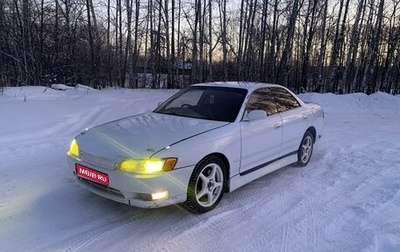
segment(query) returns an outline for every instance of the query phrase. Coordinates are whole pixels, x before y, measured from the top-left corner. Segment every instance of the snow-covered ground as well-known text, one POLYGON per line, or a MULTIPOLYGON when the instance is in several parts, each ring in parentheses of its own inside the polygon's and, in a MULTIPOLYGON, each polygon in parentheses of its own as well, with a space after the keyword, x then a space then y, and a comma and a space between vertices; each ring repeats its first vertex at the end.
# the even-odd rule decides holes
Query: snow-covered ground
POLYGON ((302 94, 303 100, 320 103, 325 109, 325 127, 323 138, 317 141, 311 162, 306 168, 286 167, 251 183, 230 194, 226 194, 217 209, 202 215, 193 215, 176 206, 148 210, 130 207, 97 196, 79 187, 70 170, 66 168, 65 153, 71 139, 83 129, 114 119, 151 110, 160 102, 177 91, 163 90, 90 90, 81 86, 63 91, 40 87, 6 88, 0 99, 0 251, 223 251, 400 251, 400 98, 383 93, 342 95, 324 94, 302 94))

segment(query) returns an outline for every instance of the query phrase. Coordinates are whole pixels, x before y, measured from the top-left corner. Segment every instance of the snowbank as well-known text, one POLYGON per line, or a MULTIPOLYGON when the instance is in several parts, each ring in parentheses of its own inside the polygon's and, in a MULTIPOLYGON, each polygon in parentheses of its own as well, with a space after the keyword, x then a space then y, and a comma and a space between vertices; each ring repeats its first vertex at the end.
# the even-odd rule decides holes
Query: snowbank
POLYGON ((0 219, 0 242, 2 251, 363 251, 367 252, 384 251, 400 251, 400 97, 383 93, 338 95, 310 93, 300 95, 303 100, 320 103, 326 111, 324 136, 316 143, 312 159, 307 167, 299 169, 289 166, 255 181, 225 196, 217 209, 203 215, 191 215, 177 206, 155 209, 140 209, 127 206, 96 196, 77 185, 71 172, 66 166, 65 153, 71 139, 83 129, 111 120, 151 110, 161 101, 174 94, 178 90, 140 90, 118 89, 93 90, 83 87, 69 88, 64 91, 43 87, 5 88, 5 95, 0 97, 0 219))

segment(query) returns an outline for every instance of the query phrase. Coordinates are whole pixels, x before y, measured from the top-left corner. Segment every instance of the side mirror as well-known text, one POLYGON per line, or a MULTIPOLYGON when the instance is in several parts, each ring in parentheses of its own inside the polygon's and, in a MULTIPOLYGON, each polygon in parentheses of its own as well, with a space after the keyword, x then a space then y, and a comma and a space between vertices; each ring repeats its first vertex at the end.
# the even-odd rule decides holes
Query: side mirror
POLYGON ((263 110, 253 110, 251 111, 247 114, 247 118, 251 121, 259 120, 264 119, 267 117, 267 113, 263 110))

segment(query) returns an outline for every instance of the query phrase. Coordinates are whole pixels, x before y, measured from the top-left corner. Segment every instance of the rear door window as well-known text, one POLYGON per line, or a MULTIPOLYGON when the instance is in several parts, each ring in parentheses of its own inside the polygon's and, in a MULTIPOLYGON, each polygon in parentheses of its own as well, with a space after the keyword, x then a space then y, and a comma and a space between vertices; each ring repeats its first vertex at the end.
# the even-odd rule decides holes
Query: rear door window
POLYGON ((300 104, 294 96, 285 89, 284 88, 276 87, 271 87, 270 89, 274 98, 278 112, 282 112, 299 107, 300 107, 300 104))
POLYGON ((277 106, 272 93, 270 89, 268 88, 261 88, 256 90, 255 90, 250 97, 248 102, 246 106, 246 111, 249 112, 253 110, 264 110, 267 114, 269 116, 274 114, 278 112, 277 106))

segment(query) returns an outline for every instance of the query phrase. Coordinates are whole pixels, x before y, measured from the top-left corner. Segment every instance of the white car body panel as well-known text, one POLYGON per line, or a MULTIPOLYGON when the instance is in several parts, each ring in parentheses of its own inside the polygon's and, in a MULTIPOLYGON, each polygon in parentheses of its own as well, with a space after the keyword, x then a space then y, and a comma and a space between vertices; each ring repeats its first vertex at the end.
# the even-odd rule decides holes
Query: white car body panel
POLYGON ((282 122, 281 115, 279 113, 269 116, 264 119, 255 121, 244 121, 240 122, 241 128, 242 143, 241 164, 240 172, 242 173, 256 166, 264 163, 269 160, 273 160, 279 157, 281 153, 282 139, 282 122))
POLYGON ((81 186, 94 193, 106 198, 125 204, 143 208, 149 208, 160 207, 186 201, 186 195, 187 185, 180 182, 183 181, 188 181, 191 175, 191 169, 179 169, 172 172, 148 176, 139 175, 118 171, 109 171, 100 165, 96 165, 82 161, 77 161, 72 159, 68 159, 69 166, 73 168, 76 163, 82 164, 98 171, 103 172, 108 174, 110 181, 110 185, 106 188, 101 186, 97 186, 93 183, 79 179, 78 181, 81 186), (140 199, 140 194, 147 194, 149 191, 154 192, 168 191, 169 197, 162 201, 145 201, 140 199))
POLYGON ((318 104, 305 103, 287 89, 299 103, 299 107, 271 115, 263 119, 250 121, 246 119, 246 113, 245 106, 254 90, 267 87, 282 87, 278 85, 254 83, 231 83, 210 83, 195 85, 196 86, 237 88, 246 89, 248 93, 234 121, 228 122, 179 116, 152 112, 116 120, 84 131, 76 137, 80 150, 80 157, 68 156, 68 163, 76 176, 75 166, 79 164, 109 175, 109 186, 100 186, 95 183, 79 178, 78 181, 87 189, 97 194, 121 203, 144 208, 151 207, 159 207, 184 202, 187 198, 187 191, 190 178, 196 165, 207 156, 212 155, 217 156, 225 162, 227 167, 227 186, 226 190, 230 192, 258 178, 290 164, 298 162, 297 151, 306 130, 311 129, 315 134, 315 140, 321 136, 323 129, 323 110, 318 104), (173 170, 152 175, 140 175, 121 171, 117 169, 118 163, 125 159, 132 158, 139 159, 162 158, 177 157, 177 162, 173 170), (144 200, 142 196, 161 191, 168 191, 168 197, 160 200, 144 200))
POLYGON ((166 157, 179 155, 178 163, 175 169, 179 169, 187 167, 193 167, 202 159, 206 156, 212 154, 223 154, 230 162, 230 176, 233 176, 239 173, 240 161, 240 140, 240 128, 238 123, 231 123, 230 124, 186 140, 184 144, 178 144, 167 149, 165 149, 154 155, 154 157, 166 157))
POLYGON ((295 154, 288 156, 275 161, 264 165, 265 166, 257 167, 254 168, 258 168, 253 171, 253 172, 234 177, 230 179, 230 188, 229 192, 231 192, 250 182, 268 174, 281 168, 296 162, 297 160, 297 156, 298 155, 295 154))
POLYGON ((280 113, 284 119, 283 118, 282 127, 283 132, 282 137, 282 143, 281 154, 286 154, 297 150, 300 142, 305 132, 308 127, 308 122, 307 118, 308 110, 304 104, 303 106, 287 111, 280 113))
POLYGON ((148 158, 158 151, 166 147, 175 143, 202 133, 228 124, 227 122, 223 122, 204 120, 152 113, 148 113, 117 120, 98 126, 83 132, 79 136, 80 146, 86 156, 96 164, 96 157, 100 157, 104 160, 109 160, 108 168, 114 169, 115 163, 122 159, 131 157, 148 158))

